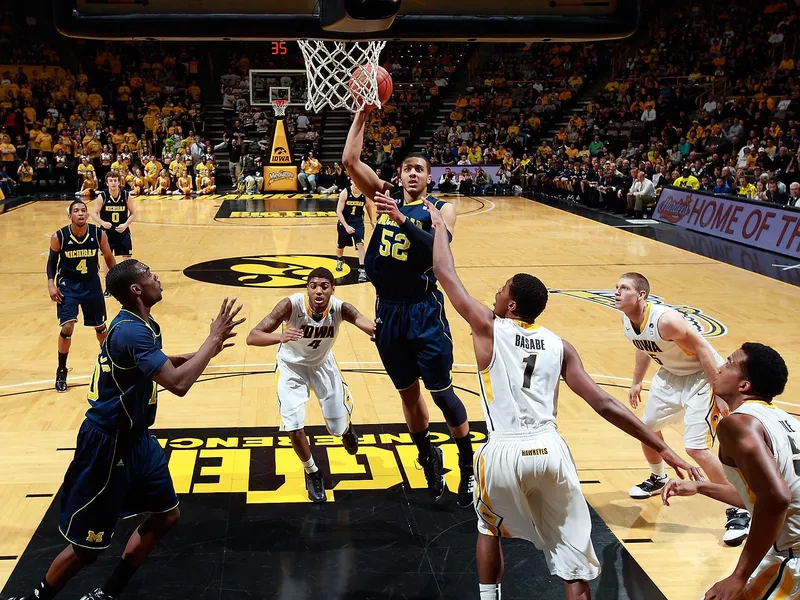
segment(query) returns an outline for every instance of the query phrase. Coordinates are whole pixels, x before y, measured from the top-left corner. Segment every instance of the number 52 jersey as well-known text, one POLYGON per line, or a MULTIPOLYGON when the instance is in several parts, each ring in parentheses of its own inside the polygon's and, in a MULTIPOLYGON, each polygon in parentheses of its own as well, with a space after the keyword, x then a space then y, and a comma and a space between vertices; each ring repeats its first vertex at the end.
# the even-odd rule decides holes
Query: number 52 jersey
POLYGON ((317 321, 315 319, 306 293, 298 293, 289 297, 292 308, 291 315, 284 325, 284 329, 301 329, 304 336, 298 340, 281 344, 277 353, 277 358, 289 364, 309 366, 318 366, 324 362, 331 351, 339 332, 342 321, 342 301, 332 295, 327 308, 317 321))

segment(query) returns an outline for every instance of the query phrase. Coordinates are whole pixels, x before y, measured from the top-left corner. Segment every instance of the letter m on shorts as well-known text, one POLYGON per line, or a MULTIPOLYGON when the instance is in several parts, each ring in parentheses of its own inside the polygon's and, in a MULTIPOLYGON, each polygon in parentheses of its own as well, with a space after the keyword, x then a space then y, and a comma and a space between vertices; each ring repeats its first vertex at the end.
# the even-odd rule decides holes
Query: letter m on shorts
POLYGON ((87 536, 87 542, 94 543, 102 543, 104 534, 104 532, 100 532, 96 533, 90 530, 87 536))

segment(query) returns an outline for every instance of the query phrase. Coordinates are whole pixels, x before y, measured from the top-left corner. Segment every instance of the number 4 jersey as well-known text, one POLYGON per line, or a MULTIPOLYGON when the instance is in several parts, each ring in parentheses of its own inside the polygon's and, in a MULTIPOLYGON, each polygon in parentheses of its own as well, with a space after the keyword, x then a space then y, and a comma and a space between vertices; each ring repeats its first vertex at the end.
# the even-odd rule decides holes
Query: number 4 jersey
POLYGON ((57 281, 64 279, 83 282, 91 281, 97 278, 99 271, 98 256, 100 252, 100 238, 103 233, 100 228, 92 224, 87 224, 87 230, 83 236, 76 236, 69 225, 62 228, 56 232, 61 247, 59 255, 57 274, 57 281))
POLYGON ((322 315, 314 315, 308 301, 307 293, 298 293, 289 297, 292 308, 291 315, 284 325, 284 329, 300 329, 303 333, 303 337, 298 340, 281 344, 277 353, 277 358, 289 364, 309 366, 317 366, 323 363, 328 356, 338 335, 342 320, 342 301, 332 295, 327 308, 322 315))
POLYGON ((556 424, 558 388, 561 375, 563 356, 563 343, 560 337, 544 327, 513 320, 498 318, 494 320, 493 336, 494 342, 493 354, 488 368, 479 373, 479 383, 482 395, 482 403, 488 431, 526 432, 548 424, 556 424))

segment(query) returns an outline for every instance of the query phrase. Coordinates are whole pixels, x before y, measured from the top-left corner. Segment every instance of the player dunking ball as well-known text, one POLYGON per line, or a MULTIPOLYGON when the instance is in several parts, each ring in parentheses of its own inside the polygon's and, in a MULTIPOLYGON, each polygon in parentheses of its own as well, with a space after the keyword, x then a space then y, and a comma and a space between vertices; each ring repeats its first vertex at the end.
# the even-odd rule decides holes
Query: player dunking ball
MULTIPOLYGON (((344 149, 343 162, 357 188, 375 201, 379 218, 366 252, 365 265, 368 277, 375 287, 377 295, 376 320, 376 343, 383 365, 402 399, 405 418, 416 446, 432 500, 437 502, 444 494, 443 455, 441 448, 431 446, 428 409, 422 397, 419 382, 420 377, 444 416, 458 449, 460 473, 457 502, 462 507, 470 507, 473 486, 472 461, 473 454, 467 414, 464 405, 454 392, 452 383, 453 345, 440 291, 431 268, 433 239, 430 216, 423 203, 427 197, 427 185, 430 180, 430 163, 423 155, 410 153, 403 161, 401 171, 402 189, 394 190, 391 183, 380 180, 374 171, 360 159, 367 110, 355 114, 344 149)), ((453 205, 431 198, 436 207, 440 208, 450 236, 455 226, 456 214, 453 205)))
POLYGON ((76 450, 63 482, 59 530, 70 544, 54 560, 41 583, 22 600, 51 600, 82 568, 95 562, 104 549, 109 547, 116 523, 122 517, 143 513, 150 513, 129 539, 121 559, 105 585, 84 596, 83 600, 115 600, 160 539, 177 521, 179 516, 178 502, 163 449, 149 431, 155 419, 157 404, 157 383, 179 397, 185 395, 214 356, 230 345, 225 342, 235 336, 233 329, 245 319, 234 320, 242 306, 234 308, 235 301, 226 298, 210 328, 210 334, 197 352, 179 356, 163 354, 161 329, 151 315, 151 308, 162 299, 162 287, 158 277, 139 261, 129 260, 112 267, 107 276, 107 289, 123 308, 112 321, 97 361, 87 395, 90 405, 78 434, 76 450))
POLYGON ((713 586, 704 596, 705 600, 757 599, 762 600, 794 599, 800 597, 800 466, 797 459, 800 454, 800 421, 775 406, 772 400, 783 392, 789 374, 783 358, 773 349, 759 343, 746 343, 733 353, 719 370, 714 386, 714 392, 726 400, 732 412, 720 422, 718 429, 719 455, 730 483, 668 481, 662 493, 663 502, 668 505, 671 497, 701 494, 724 503, 748 509, 753 515, 751 532, 745 544, 733 574, 713 586))
POLYGON ((367 277, 364 267, 365 254, 364 243, 364 218, 365 206, 369 215, 371 226, 375 228, 374 204, 353 184, 350 178, 350 184, 340 192, 336 210, 338 219, 337 228, 337 259, 336 272, 343 271, 343 259, 344 247, 355 246, 359 262, 359 271, 358 282, 363 283, 367 281, 367 277))
POLYGON ((136 217, 135 204, 130 196, 128 191, 121 188, 121 176, 119 172, 111 170, 106 176, 107 188, 99 193, 93 204, 92 217, 107 233, 112 251, 117 256, 128 258, 132 255, 132 241, 129 227, 136 217))
POLYGON ((101 228, 88 223, 88 210, 83 200, 75 200, 69 206, 70 225, 63 227, 51 236, 50 249, 47 265, 48 291, 52 300, 57 303, 57 312, 60 328, 58 343, 58 364, 55 381, 55 389, 59 392, 67 392, 67 360, 79 308, 83 314, 84 325, 95 329, 98 341, 102 346, 106 333, 106 307, 99 275, 99 254, 102 253, 109 270, 116 264, 107 237, 101 228))
POLYGON ((570 451, 556 429, 557 396, 560 378, 606 420, 649 446, 682 476, 681 468, 696 479, 701 472, 681 459, 623 405, 597 386, 585 371, 578 353, 569 343, 535 322, 547 303, 548 291, 539 279, 522 272, 509 279, 497 293, 492 311, 470 296, 457 275, 449 243, 449 234, 444 217, 431 203, 427 203, 435 230, 432 268, 456 310, 470 324, 489 439, 476 453, 474 504, 478 517, 477 565, 481 600, 500 600, 503 563, 500 537, 527 539, 544 552, 550 572, 563 580, 567 600, 590 600, 591 594, 588 581, 598 577, 600 566, 591 542, 591 518, 570 451))
POLYGON ((277 393, 283 429, 289 433, 292 445, 305 470, 306 487, 310 501, 319 503, 326 501, 323 477, 315 463, 304 431, 306 404, 309 398, 309 389, 313 390, 319 401, 328 431, 333 435, 342 437, 343 444, 350 455, 356 454, 358 447, 358 437, 351 423, 353 400, 335 361, 332 349, 343 321, 351 323, 369 335, 374 336, 375 324, 351 305, 336 298, 333 273, 322 267, 312 270, 308 277, 306 293, 299 293, 281 300, 275 307, 248 336, 247 345, 264 346, 280 344, 276 359, 277 393), (273 332, 284 323, 288 326, 279 333, 273 332))
MULTIPOLYGON (((661 430, 673 422, 684 420, 684 446, 688 455, 698 463, 712 483, 728 484, 719 459, 712 450, 717 421, 729 410, 723 399, 713 397, 712 389, 718 366, 724 361, 705 338, 676 309, 648 302, 650 286, 646 278, 638 273, 626 273, 621 276, 616 285, 615 307, 622 312, 624 334, 636 347, 636 359, 632 385, 629 391, 629 402, 634 409, 638 406, 644 377, 651 360, 659 365, 659 371, 653 377, 643 416, 643 423, 662 439, 661 430)), ((630 490, 629 495, 636 499, 645 499, 660 493, 667 480, 662 457, 643 444, 643 451, 652 471, 650 477, 630 490)), ((732 506, 726 510, 726 528, 722 539, 728 546, 738 546, 745 540, 750 528, 750 515, 732 506)))

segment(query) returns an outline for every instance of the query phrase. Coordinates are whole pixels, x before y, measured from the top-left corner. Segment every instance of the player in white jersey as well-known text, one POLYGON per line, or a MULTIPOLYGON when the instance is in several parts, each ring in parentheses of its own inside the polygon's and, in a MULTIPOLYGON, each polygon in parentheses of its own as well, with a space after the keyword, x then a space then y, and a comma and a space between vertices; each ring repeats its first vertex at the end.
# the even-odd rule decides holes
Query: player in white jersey
POLYGON ((304 430, 306 407, 310 388, 318 398, 328 431, 333 435, 342 437, 343 445, 352 456, 357 453, 358 437, 351 424, 353 402, 349 390, 343 380, 331 350, 343 321, 350 322, 369 335, 374 336, 375 326, 372 320, 362 315, 355 307, 334 297, 335 279, 329 270, 321 267, 312 270, 308 277, 306 293, 299 293, 284 299, 249 334, 246 344, 257 346, 280 345, 276 358, 276 385, 283 430, 288 432, 294 449, 304 466, 309 499, 315 502, 326 502, 326 497, 322 475, 315 463, 304 430), (280 325, 286 323, 280 333, 275 332, 280 325))
POLYGON ((481 600, 499 600, 503 565, 500 537, 528 539, 543 551, 551 573, 562 579, 567 600, 590 600, 591 594, 588 582, 598 576, 601 568, 591 542, 591 518, 570 451, 556 429, 558 385, 561 378, 601 416, 625 432, 649 445, 683 477, 679 469, 687 469, 691 477, 700 477, 699 470, 679 458, 661 439, 643 425, 627 408, 601 389, 587 374, 574 347, 535 322, 547 303, 547 289, 536 277, 518 273, 497 293, 492 311, 470 296, 456 274, 445 225, 438 211, 426 201, 435 230, 432 268, 454 307, 471 327, 489 439, 476 453, 474 505, 478 518, 477 564, 481 600))
MULTIPOLYGON (((615 307, 621 311, 624 334, 636 347, 636 358, 632 385, 629 391, 629 402, 634 409, 639 406, 643 380, 651 361, 659 365, 659 371, 653 376, 642 421, 662 439, 661 431, 671 423, 684 421, 684 446, 687 454, 701 466, 707 478, 716 483, 726 484, 727 480, 719 459, 712 450, 718 421, 729 411, 723 399, 715 396, 712 390, 718 367, 724 361, 705 338, 677 311, 669 307, 648 302, 650 287, 648 280, 640 273, 624 273, 616 284, 615 307)), ((629 495, 636 499, 645 499, 660 493, 667 481, 664 465, 659 455, 643 444, 643 451, 651 470, 650 478, 630 489, 629 495)), ((750 528, 750 514, 728 506, 723 541, 730 546, 738 546, 745 540, 750 528)))
POLYGON ((661 495, 666 506, 672 496, 688 496, 699 493, 719 501, 748 509, 752 514, 752 528, 733 574, 713 586, 705 595, 705 600, 732 600, 737 599, 780 600, 800 598, 800 421, 775 406, 772 400, 783 392, 789 374, 783 358, 773 349, 759 343, 745 343, 719 368, 714 391, 726 400, 731 410, 718 426, 719 455, 729 479, 729 484, 669 481, 661 495))

